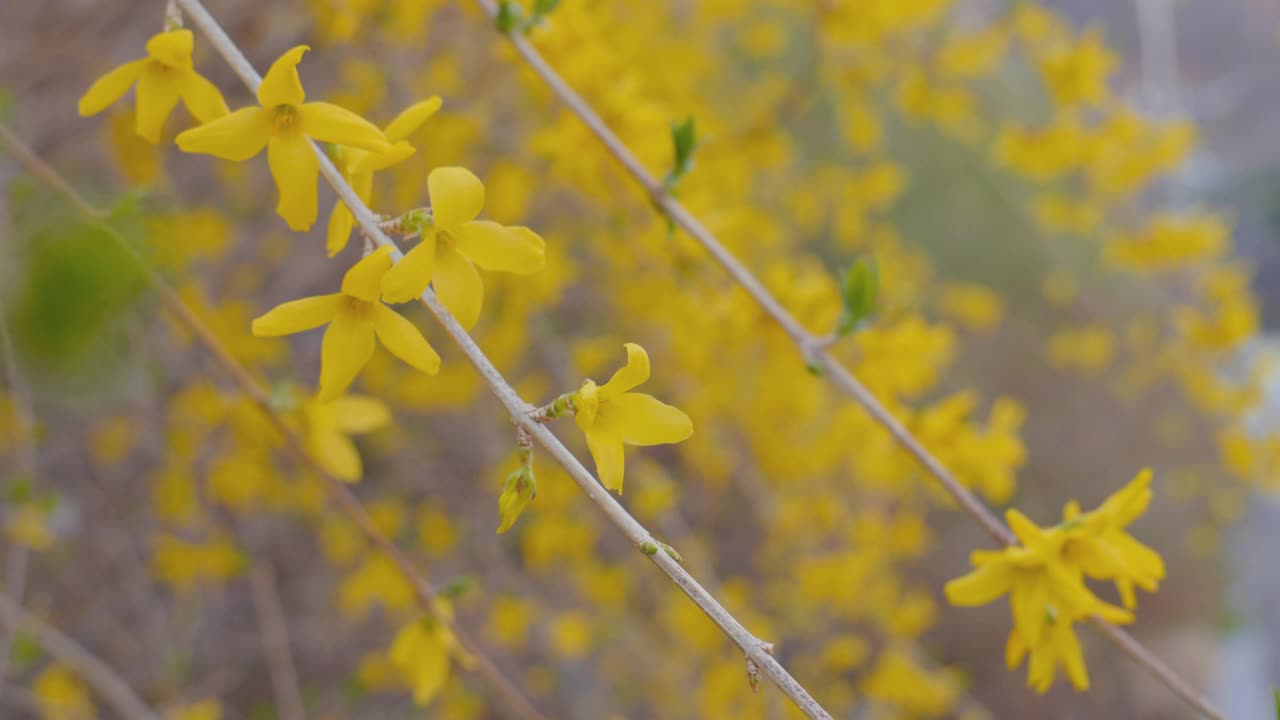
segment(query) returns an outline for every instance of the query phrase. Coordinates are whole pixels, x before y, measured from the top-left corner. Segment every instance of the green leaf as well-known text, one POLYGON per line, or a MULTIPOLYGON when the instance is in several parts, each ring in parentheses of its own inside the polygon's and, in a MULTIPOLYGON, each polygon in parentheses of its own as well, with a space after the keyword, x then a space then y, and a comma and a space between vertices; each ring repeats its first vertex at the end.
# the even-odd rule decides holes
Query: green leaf
POLYGON ((664 182, 669 189, 692 168, 693 154, 697 146, 696 124, 693 116, 689 116, 681 123, 671 125, 671 131, 673 150, 673 165, 664 182))
POLYGON ((860 328, 877 310, 879 287, 878 265, 873 258, 858 261, 844 276, 841 288, 843 311, 837 325, 836 332, 838 336, 845 336, 860 328))
POLYGON ((535 0, 530 20, 526 24, 524 29, 527 32, 538 25, 552 12, 559 6, 561 0, 535 0))
POLYGON ((475 586, 476 582, 474 577, 470 575, 461 575, 452 579, 441 588, 440 595, 447 598, 454 599, 460 597, 469 591, 475 586))
POLYGON ((16 670, 20 671, 39 661, 42 656, 42 649, 35 637, 26 631, 20 630, 14 635, 9 651, 9 656, 16 670))
POLYGON ((500 0, 497 14, 495 20, 498 30, 504 33, 510 33, 520 28, 523 20, 523 13, 520 7, 509 0, 500 0))

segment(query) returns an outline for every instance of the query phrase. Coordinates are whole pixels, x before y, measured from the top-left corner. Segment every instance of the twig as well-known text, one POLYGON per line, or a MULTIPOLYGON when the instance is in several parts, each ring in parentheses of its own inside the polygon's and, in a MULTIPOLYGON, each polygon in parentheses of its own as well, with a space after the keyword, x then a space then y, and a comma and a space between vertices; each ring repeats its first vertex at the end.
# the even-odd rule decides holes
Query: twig
MULTIPOLYGON (((590 499, 597 504, 608 518, 638 549, 658 542, 596 479, 548 429, 529 415, 531 406, 522 399, 429 288, 420 298, 463 352, 510 415, 514 423, 524 428, 580 486, 590 499)), ((827 719, 831 717, 767 650, 771 645, 754 636, 681 566, 665 552, 647 556, 721 628, 761 670, 810 718, 827 719)), ((178 0, 191 22, 200 29, 251 91, 255 92, 262 79, 238 48, 198 0, 178 0)), ((359 198, 323 151, 312 143, 323 176, 352 213, 366 237, 378 245, 392 248, 391 256, 395 262, 403 257, 395 242, 379 229, 377 218, 359 198)))
POLYGON ((19 606, 4 593, 0 593, 0 615, 4 616, 6 623, 20 626, 33 635, 42 648, 59 661, 73 669, 109 703, 121 717, 137 720, 161 720, 160 716, 138 697, 119 675, 107 665, 70 637, 19 606))
POLYGON ((255 565, 249 576, 252 601, 260 629, 263 652, 267 661, 270 679, 280 720, 305 720, 305 713, 296 668, 290 649, 287 622, 280 600, 274 572, 268 559, 263 559, 255 565))
MULTIPOLYGON (((825 350, 825 340, 806 330, 732 253, 646 169, 639 159, 580 95, 549 64, 526 37, 518 33, 502 33, 512 44, 520 56, 573 114, 580 119, 650 197, 654 205, 699 243, 785 332, 806 358, 817 363, 840 389, 849 395, 892 435, 896 442, 919 462, 970 516, 1002 545, 1010 545, 1016 540, 1006 526, 971 492, 836 358, 825 350)), ((1128 633, 1095 618, 1093 624, 1103 630, 1103 635, 1117 644, 1136 662, 1207 717, 1218 719, 1223 717, 1222 712, 1128 633)), ((496 19, 499 7, 493 0, 475 0, 491 19, 496 19)))
MULTIPOLYGON (((213 333, 141 256, 110 227, 104 225, 103 230, 129 254, 172 316, 192 334, 263 413, 285 440, 286 446, 307 469, 321 478, 330 497, 349 520, 355 524, 369 541, 392 561, 413 590, 418 604, 423 611, 434 614, 436 591, 408 558, 378 529, 368 512, 347 486, 316 461, 294 429, 272 404, 269 395, 243 366, 232 357, 213 333)), ((532 720, 545 720, 543 715, 532 705, 461 626, 454 621, 451 626, 462 648, 473 657, 475 669, 489 680, 520 717, 532 720)), ((88 203, 67 183, 4 125, 0 122, 0 137, 33 174, 49 183, 92 220, 102 218, 105 214, 88 203)))
MULTIPOLYGON (((14 437, 17 445, 18 465, 23 481, 34 484, 38 468, 37 451, 34 438, 35 428, 33 404, 29 388, 23 381, 9 330, 4 306, 0 305, 0 352, 3 356, 6 378, 12 398, 14 437)), ((12 597, 15 602, 21 603, 24 594, 30 558, 29 550, 25 545, 15 542, 9 546, 4 568, 3 587, 12 597)), ((11 647, 17 628, 11 624, 5 622, 0 630, 0 695, 6 686, 4 682, 10 667, 11 655, 6 649, 11 647)))

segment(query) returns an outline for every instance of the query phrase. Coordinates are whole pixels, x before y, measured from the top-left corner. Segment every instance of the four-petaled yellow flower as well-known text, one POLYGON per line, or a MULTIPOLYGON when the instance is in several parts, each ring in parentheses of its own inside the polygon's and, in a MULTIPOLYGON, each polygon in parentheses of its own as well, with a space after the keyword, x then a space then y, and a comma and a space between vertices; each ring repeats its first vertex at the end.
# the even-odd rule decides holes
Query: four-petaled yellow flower
POLYGON ((462 652, 450 625, 453 617, 452 608, 446 600, 436 600, 433 606, 435 616, 422 617, 403 627, 397 634, 388 652, 390 663, 412 687, 415 705, 425 706, 438 696, 449 677, 451 656, 462 652))
POLYGON ((390 151, 393 146, 378 128, 352 112, 330 103, 308 102, 296 68, 308 46, 298 46, 284 53, 270 68, 256 92, 261 107, 243 108, 221 118, 179 134, 175 141, 184 152, 209 154, 232 161, 246 161, 266 147, 270 169, 279 193, 277 211, 295 231, 306 231, 317 218, 317 184, 319 165, 311 140, 333 143, 379 153, 390 151))
POLYGON ((373 397, 357 395, 347 395, 328 402, 315 398, 306 399, 300 407, 307 449, 322 466, 336 477, 347 482, 356 482, 361 478, 363 466, 360 455, 349 435, 367 433, 387 425, 391 417, 387 406, 373 397))
POLYGON ((439 371, 440 358, 414 325, 378 300, 381 281, 392 264, 389 247, 383 246, 358 262, 346 273, 340 293, 306 298, 281 304, 252 322, 252 332, 259 336, 280 336, 304 331, 328 323, 322 345, 319 399, 326 401, 338 399, 372 356, 376 336, 389 351, 419 371, 432 375, 439 371))
POLYGON ((1130 611, 1101 601, 1084 583, 1084 577, 1115 582, 1127 608, 1134 608, 1133 586, 1153 591, 1164 574, 1164 562, 1156 552, 1127 534, 1124 529, 1145 511, 1152 497, 1150 470, 1143 470, 1124 488, 1112 495, 1096 510, 1082 514, 1074 500, 1064 510, 1064 523, 1052 528, 1040 528, 1016 510, 1009 510, 1005 518, 1020 543, 998 551, 975 551, 970 558, 976 570, 946 584, 945 593, 953 605, 970 606, 985 604, 1008 592, 1014 626, 1006 647, 1006 661, 1011 670, 1029 655, 1028 684, 1041 693, 1050 689, 1058 664, 1062 664, 1075 688, 1088 689, 1089 682, 1079 641, 1072 627, 1077 622, 1095 616, 1114 623, 1132 622, 1130 611))
POLYGON ((607 488, 620 493, 623 485, 624 467, 624 444, 643 446, 681 442, 693 434, 693 425, 688 416, 677 408, 663 403, 649 395, 628 391, 646 381, 651 373, 647 352, 638 344, 626 343, 627 365, 616 372, 605 385, 600 386, 588 379, 572 397, 576 423, 586 435, 588 447, 595 461, 600 481, 607 488))
POLYGON ((154 35, 146 44, 148 57, 130 62, 115 68, 97 80, 79 100, 79 115, 86 116, 97 114, 120 98, 136 83, 136 133, 152 143, 158 143, 165 120, 180 98, 197 121, 206 123, 227 115, 229 111, 219 89, 193 69, 192 56, 194 40, 191 30, 179 29, 154 35))
POLYGON ((531 274, 541 269, 545 262, 545 243, 541 237, 526 227, 507 227, 495 222, 475 220, 484 204, 484 186, 471 171, 458 167, 442 167, 432 171, 427 179, 432 215, 429 225, 422 228, 422 239, 383 279, 382 291, 385 301, 395 303, 406 302, 420 296, 431 283, 441 301, 452 312, 463 327, 469 329, 478 320, 483 300, 483 285, 476 266, 491 271, 531 274))
MULTIPOLYGON (((366 206, 371 204, 373 173, 397 164, 413 155, 415 149, 404 139, 414 132, 441 107, 442 102, 440 96, 434 96, 426 100, 412 105, 397 116, 384 130, 385 137, 395 145, 390 151, 377 153, 353 148, 337 148, 334 159, 336 166, 366 206)), ((354 218, 347 206, 339 200, 335 204, 329 218, 326 245, 329 256, 333 257, 345 247, 354 223, 354 218)))

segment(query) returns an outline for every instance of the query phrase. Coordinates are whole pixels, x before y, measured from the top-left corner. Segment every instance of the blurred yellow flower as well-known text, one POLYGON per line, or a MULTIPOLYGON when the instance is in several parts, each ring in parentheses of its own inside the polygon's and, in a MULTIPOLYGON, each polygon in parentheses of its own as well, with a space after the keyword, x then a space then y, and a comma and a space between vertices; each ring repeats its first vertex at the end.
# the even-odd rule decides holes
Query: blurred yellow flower
POLYGON ((391 418, 390 411, 382 402, 372 397, 357 395, 347 395, 327 402, 314 397, 303 402, 301 412, 307 449, 324 468, 341 480, 355 482, 361 478, 363 466, 360 455, 349 435, 368 433, 388 424, 391 418))

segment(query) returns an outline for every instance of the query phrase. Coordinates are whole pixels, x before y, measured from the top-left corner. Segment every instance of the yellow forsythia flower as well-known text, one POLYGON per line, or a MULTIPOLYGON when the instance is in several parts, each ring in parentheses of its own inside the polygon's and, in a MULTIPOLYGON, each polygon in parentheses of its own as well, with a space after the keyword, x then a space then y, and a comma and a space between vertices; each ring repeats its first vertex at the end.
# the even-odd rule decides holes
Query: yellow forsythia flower
POLYGON ((362 477, 362 462, 358 451, 348 435, 367 433, 387 425, 391 417, 388 409, 380 400, 366 396, 352 395, 340 397, 328 402, 315 398, 304 401, 301 408, 307 448, 312 455, 322 466, 339 479, 354 483, 362 477))
MULTIPOLYGON (((406 109, 383 130, 389 142, 395 143, 390 151, 376 153, 353 148, 340 148, 335 157, 335 164, 363 202, 367 205, 371 204, 374 172, 393 166, 412 156, 415 150, 405 139, 414 132, 441 107, 442 102, 439 96, 433 96, 406 109)), ((346 246, 355 219, 347 206, 340 200, 335 203, 328 222, 326 248, 331 258, 346 246)))
POLYGON ((429 226, 423 228, 421 241, 382 279, 382 294, 387 303, 406 302, 420 296, 431 283, 441 301, 452 312, 463 327, 470 329, 478 319, 483 301, 483 286, 476 265, 486 270, 527 275, 539 271, 545 263, 545 242, 529 228, 504 226, 496 222, 475 220, 484 205, 484 186, 473 173, 462 167, 444 167, 433 170, 427 178, 432 215, 429 226))
POLYGON ((1006 647, 1006 661, 1011 670, 1030 654, 1027 683, 1041 693, 1053 685, 1057 665, 1062 664, 1075 688, 1088 689, 1089 682, 1079 641, 1072 624, 1095 615, 1111 622, 1131 622, 1131 612, 1101 601, 1084 583, 1084 577, 1115 582, 1128 609, 1134 607, 1133 585, 1153 592, 1164 575, 1164 562, 1155 551, 1128 535, 1124 529, 1144 512, 1152 496, 1150 470, 1144 470, 1092 512, 1082 514, 1074 500, 1064 508, 1064 523, 1045 530, 1014 509, 1005 515, 1020 544, 997 551, 975 551, 970 558, 976 570, 947 584, 944 591, 953 605, 968 606, 982 605, 1008 592, 1014 626, 1006 647))
POLYGON ((38 676, 33 685, 32 689, 42 720, 90 720, 97 716, 88 691, 82 682, 69 667, 59 664, 52 664, 38 676))
POLYGON ((587 379, 573 397, 576 423, 586 435, 588 447, 595 461, 600 480, 607 489, 622 492, 624 469, 623 443, 641 446, 681 442, 693 434, 693 424, 685 413, 646 394, 627 392, 649 379, 650 363, 646 351, 636 343, 626 343, 628 358, 626 366, 616 372, 604 386, 587 379))
POLYGON ((357 263, 346 273, 340 293, 311 297, 284 303, 253 321, 252 332, 258 336, 279 336, 305 331, 327 323, 322 348, 319 400, 334 401, 344 392, 373 354, 375 335, 390 352, 419 371, 432 375, 439 371, 440 358, 413 324, 378 301, 379 290, 383 277, 391 266, 390 247, 381 247, 357 263))
POLYGON ((256 92, 261 107, 242 108, 226 116, 179 134, 175 141, 184 152, 206 154, 238 162, 254 157, 266 146, 270 169, 279 193, 277 211, 293 230, 304 231, 310 228, 317 216, 317 184, 319 165, 311 140, 329 142, 375 152, 390 152, 392 145, 378 128, 352 112, 333 104, 320 102, 307 103, 296 67, 309 47, 297 46, 283 54, 270 68, 256 92))
POLYGON ((397 634, 389 651, 390 663, 402 674, 412 687, 415 704, 427 705, 439 694, 448 678, 450 654, 455 642, 449 626, 434 618, 424 617, 402 628, 397 634))
POLYGON ((193 69, 192 54, 194 39, 191 30, 179 29, 154 35, 146 45, 148 57, 119 66, 97 80, 79 100, 78 110, 81 117, 97 114, 120 98, 136 83, 137 105, 135 127, 137 133, 152 143, 158 143, 165 120, 180 98, 195 118, 204 123, 226 116, 229 110, 221 94, 215 86, 193 69))

